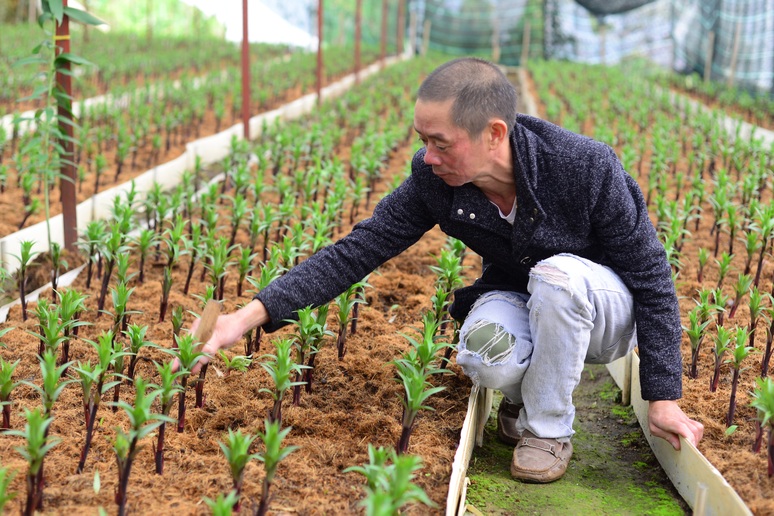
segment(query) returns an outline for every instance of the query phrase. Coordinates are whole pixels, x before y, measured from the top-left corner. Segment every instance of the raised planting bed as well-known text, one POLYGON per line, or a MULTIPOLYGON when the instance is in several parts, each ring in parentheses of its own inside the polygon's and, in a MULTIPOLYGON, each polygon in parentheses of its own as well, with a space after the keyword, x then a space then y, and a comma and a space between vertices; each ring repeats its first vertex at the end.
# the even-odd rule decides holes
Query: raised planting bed
MULTIPOLYGON (((430 309, 436 278, 430 269, 446 240, 441 233, 431 232, 411 249, 370 276, 355 335, 349 336, 345 358, 338 361, 334 338, 329 337, 316 358, 313 393, 302 393, 298 407, 285 400, 282 423, 292 428, 284 443, 301 447, 279 465, 270 506, 273 512, 354 513, 363 494, 363 477, 343 469, 367 463, 367 444, 394 446, 401 434, 401 390, 391 361, 410 345, 398 332, 416 336, 423 312, 430 309)), ((254 245, 256 265, 266 243, 269 257, 280 256, 282 265, 292 266, 295 253, 282 231, 311 245, 315 237, 346 233, 353 204, 358 203, 358 219, 403 175, 415 147, 408 142, 413 87, 435 63, 415 62, 381 74, 377 80, 386 92, 375 100, 367 83, 296 127, 306 147, 298 162, 289 148, 278 146, 279 134, 272 132, 234 157, 225 189, 216 182, 194 204, 178 208, 195 222, 213 206, 214 234, 231 237, 241 167, 248 167, 251 185, 242 193, 254 211, 270 206, 284 215, 271 221, 268 242, 261 233, 254 245), (339 227, 322 230, 308 222, 316 217, 309 209, 315 196, 339 227), (368 105, 374 116, 360 126, 347 125, 348 105, 368 105), (373 186, 370 200, 345 188, 351 163, 357 180, 373 186), (318 188, 304 189, 314 178, 308 170, 328 175, 318 188), (372 171, 361 157, 381 165, 372 171), (247 161, 248 152, 262 159, 247 161), (283 155, 275 177, 273 167, 283 155)), ((269 387, 269 374, 258 365, 262 354, 275 352, 273 336, 264 335, 252 366, 246 372, 228 371, 220 357, 214 360, 204 385, 204 408, 188 407, 182 433, 167 425, 164 475, 154 473, 154 437, 146 436, 128 482, 128 508, 135 514, 208 513, 203 500, 231 490, 229 468, 218 446, 230 429, 254 433, 263 430, 263 421, 274 402, 260 389, 269 387)), ((49 437, 62 439, 46 456, 43 513, 113 511, 118 472, 111 445, 118 427, 127 430, 127 418, 121 409, 114 413, 107 402, 113 399, 113 389, 103 395, 90 451, 82 474, 75 473, 85 439, 83 397, 77 385, 67 384, 53 407, 49 437)), ((197 264, 188 296, 182 292, 192 255, 181 254, 171 269, 172 285, 166 318, 160 322, 161 288, 173 241, 171 234, 175 219, 157 219, 158 200, 144 204, 152 221, 157 220, 158 233, 168 239, 146 257, 143 283, 136 275, 125 284, 133 289, 127 305, 129 323, 147 327, 145 339, 168 349, 173 346, 171 317, 177 308, 183 308, 186 327, 193 321, 190 312, 200 313, 207 287, 220 284, 197 264)), ((447 388, 426 401, 434 410, 420 412, 408 451, 423 457, 424 464, 415 481, 439 508, 414 507, 415 514, 440 513, 446 499, 451 468, 467 403, 469 382, 454 365, 448 374, 435 377, 433 384, 447 388)), ((37 317, 22 321, 20 307, 13 307, 5 327, 15 328, 1 337, 0 357, 19 362, 12 379, 30 381, 13 389, 10 422, 13 429, 23 429, 22 410, 41 406, 41 396, 31 385, 42 385, 38 358, 37 317)), ((116 305, 108 291, 103 315, 99 315, 100 279, 95 275, 88 289, 85 270, 68 289, 88 294, 80 320, 88 323, 69 344, 70 360, 95 362, 97 354, 87 340, 96 340, 115 323, 116 305)), ((22 438, 0 435, 2 465, 18 473, 9 488, 21 497, 6 508, 17 511, 24 501, 26 462, 12 449, 23 444, 22 438)), ((241 296, 237 294, 237 272, 233 265, 225 277, 222 310, 229 313, 250 299, 253 287, 245 280, 241 296)), ((251 510, 258 502, 265 471, 255 460, 246 467, 242 506, 251 510)), ((135 373, 158 383, 151 359, 164 362, 169 356, 156 349, 143 347, 135 373)), ((237 228, 235 240, 242 248, 250 248, 249 224, 245 219, 237 228)), ((129 274, 139 273, 137 245, 131 244, 129 274)), ((189 199, 192 183, 173 191, 170 198, 189 199)), ((125 382, 119 399, 132 404, 135 390, 125 382)), ((241 343, 225 353, 229 359, 245 352, 241 343)), ((335 307, 328 317, 329 330, 336 331, 335 307)), ((256 268, 249 274, 258 280, 266 268, 256 268)), ((193 377, 188 390, 189 405, 194 401, 193 377)), ((119 290, 114 273, 110 288, 119 290)), ((292 327, 280 331, 283 336, 294 332, 292 327)), ((41 304, 30 303, 29 309, 35 311, 41 304)))

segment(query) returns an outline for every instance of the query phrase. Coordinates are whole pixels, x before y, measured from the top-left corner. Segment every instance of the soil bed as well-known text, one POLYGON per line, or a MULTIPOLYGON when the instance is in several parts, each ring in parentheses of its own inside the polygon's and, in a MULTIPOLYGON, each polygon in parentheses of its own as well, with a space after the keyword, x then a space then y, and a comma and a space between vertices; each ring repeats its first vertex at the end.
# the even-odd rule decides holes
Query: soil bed
MULTIPOLYGON (((314 393, 302 393, 300 406, 294 407, 288 399, 283 406, 283 424, 294 427, 284 443, 301 447, 280 465, 273 490, 272 513, 339 514, 359 512, 358 502, 363 496, 363 476, 341 470, 367 462, 367 444, 394 446, 400 435, 402 386, 397 382, 394 366, 387 364, 410 346, 400 332, 414 336, 434 291, 435 274, 429 269, 447 239, 437 228, 415 245, 371 275, 356 334, 349 337, 344 361, 336 358, 335 337, 329 339, 316 360, 314 393)), ((223 362, 216 358, 207 376, 204 409, 193 409, 193 392, 189 386, 185 432, 167 428, 164 476, 155 475, 151 438, 147 438, 132 471, 128 490, 129 510, 135 514, 208 514, 201 497, 214 498, 232 488, 227 464, 217 444, 230 428, 255 433, 261 429, 272 402, 267 394, 258 391, 269 386, 269 376, 256 362, 247 373, 224 374, 223 362)), ((80 387, 70 384, 54 407, 51 434, 63 439, 45 459, 44 514, 93 512, 100 506, 112 512, 117 470, 111 444, 117 425, 126 428, 126 416, 121 412, 114 414, 105 402, 112 398, 112 390, 103 396, 91 451, 83 475, 74 474, 85 435, 80 387), (96 494, 93 487, 96 471, 101 478, 101 489, 96 494)), ((408 452, 423 456, 425 466, 416 480, 439 508, 413 507, 414 514, 441 513, 446 498, 451 467, 467 405, 470 383, 458 367, 451 365, 451 373, 433 380, 447 389, 427 400, 433 410, 420 412, 408 452)), ((184 257, 173 273, 174 281, 166 322, 158 322, 163 263, 146 264, 146 282, 135 285, 129 304, 132 323, 149 326, 146 339, 168 348, 172 346, 171 308, 178 306, 198 314, 202 308, 197 300, 181 292, 189 262, 184 257)), ((36 331, 34 317, 23 324, 19 307, 12 308, 8 324, 18 328, 2 338, 8 348, 0 348, 0 357, 21 361, 13 378, 39 382, 40 372, 36 355, 39 341, 25 331, 36 331)), ((98 280, 86 291, 83 273, 71 287, 90 294, 83 319, 94 324, 82 328, 78 339, 71 343, 71 360, 94 360, 94 351, 87 342, 112 325, 111 315, 97 315, 98 280)), ((10 489, 20 494, 10 507, 15 512, 23 501, 25 462, 13 448, 22 444, 21 438, 0 436, 0 454, 3 464, 18 473, 10 489)), ((414 146, 406 143, 392 155, 372 198, 379 198, 394 175, 403 175, 414 146)), ((12 428, 23 427, 22 409, 39 406, 39 393, 24 385, 13 392, 12 428)), ((259 502, 263 468, 257 461, 247 466, 243 505, 248 511, 259 502)), ((236 273, 227 276, 223 313, 232 312, 251 298, 251 293, 236 296, 236 273)), ((159 381, 149 360, 168 360, 160 351, 143 348, 138 373, 152 381, 159 381)), ((191 294, 202 295, 210 281, 198 282, 201 265, 195 274, 191 294)), ((275 352, 270 340, 278 335, 264 336, 258 355, 275 352)), ((132 387, 122 386, 120 399, 133 402, 132 387)), ((241 342, 227 352, 230 356, 245 353, 241 342)), ((466 272, 470 281, 479 271, 471 266, 466 272)), ((338 329, 331 309, 329 330, 338 329)), ((192 316, 186 315, 185 327, 191 326, 192 316)), ((136 259, 129 272, 136 272, 136 259)), ((238 239, 247 238, 242 229, 238 239)), ((472 256, 465 265, 474 265, 472 256)), ((287 327, 278 334, 291 332, 287 327)), ((170 416, 176 417, 176 405, 170 416)))

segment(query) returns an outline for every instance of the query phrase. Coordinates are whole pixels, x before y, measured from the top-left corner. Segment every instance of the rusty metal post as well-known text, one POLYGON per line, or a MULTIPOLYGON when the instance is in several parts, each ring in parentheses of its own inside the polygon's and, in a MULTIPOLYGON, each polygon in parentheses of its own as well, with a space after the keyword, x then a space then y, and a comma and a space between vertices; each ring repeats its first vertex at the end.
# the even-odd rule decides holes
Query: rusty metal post
MULTIPOLYGON (((72 98, 71 65, 66 61, 60 66, 64 69, 56 74, 57 85, 64 91, 68 99, 64 105, 58 104, 59 129, 65 137, 59 140, 59 144, 63 150, 63 155, 60 161, 60 185, 62 208, 64 247, 74 252, 77 239, 76 183, 76 171, 72 160, 73 156, 72 98)), ((62 23, 57 26, 56 31, 57 55, 70 52, 69 16, 64 15, 62 23)), ((67 0, 63 0, 63 6, 67 8, 67 0)))
POLYGON ((242 29, 243 35, 241 51, 242 85, 242 112, 243 134, 245 140, 250 140, 250 104, 251 100, 250 79, 249 41, 248 34, 248 0, 242 0, 242 8, 243 12, 242 29))
POLYGON ((356 0, 355 30, 355 75, 356 83, 360 83, 361 57, 361 48, 362 26, 362 0, 356 0))
POLYGON ((323 4, 323 0, 318 0, 318 39, 316 81, 317 105, 321 105, 321 94, 323 78, 323 4))

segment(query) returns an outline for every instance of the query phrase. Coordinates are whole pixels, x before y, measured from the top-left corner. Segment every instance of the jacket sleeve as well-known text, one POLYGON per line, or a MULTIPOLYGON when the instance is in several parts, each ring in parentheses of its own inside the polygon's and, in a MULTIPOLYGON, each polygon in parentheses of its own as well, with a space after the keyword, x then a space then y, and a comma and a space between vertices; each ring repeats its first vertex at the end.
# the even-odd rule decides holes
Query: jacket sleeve
POLYGON ((638 184, 626 173, 612 149, 602 146, 598 169, 602 179, 592 187, 595 191, 589 196, 593 204, 590 208, 592 226, 600 239, 614 270, 622 279, 633 295, 639 354, 642 397, 646 400, 676 399, 682 396, 682 363, 680 347, 682 333, 679 308, 671 273, 664 248, 649 217, 647 207, 638 184))
POLYGON ((402 252, 414 243, 435 224, 425 206, 417 179, 413 174, 394 191, 378 203, 371 217, 358 223, 349 234, 332 245, 322 249, 271 283, 254 297, 265 305, 271 319, 264 327, 264 331, 271 332, 287 324, 287 319, 296 319, 295 311, 306 306, 318 306, 328 302, 386 261, 402 252))

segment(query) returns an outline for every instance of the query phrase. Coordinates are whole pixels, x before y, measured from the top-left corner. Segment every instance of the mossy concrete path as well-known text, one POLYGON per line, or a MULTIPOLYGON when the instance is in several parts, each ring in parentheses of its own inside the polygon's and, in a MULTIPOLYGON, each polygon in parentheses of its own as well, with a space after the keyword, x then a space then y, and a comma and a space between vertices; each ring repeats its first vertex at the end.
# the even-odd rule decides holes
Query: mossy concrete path
POLYGON ((620 404, 620 392, 604 366, 586 366, 581 383, 574 395, 576 410, 573 441, 574 453, 565 476, 557 482, 542 485, 521 483, 512 479, 509 472, 513 447, 499 442, 496 435, 496 412, 500 394, 496 395, 494 406, 485 430, 483 447, 474 449, 468 472, 471 483, 468 489, 467 502, 475 511, 488 515, 536 514, 541 515, 681 515, 690 513, 690 509, 677 493, 650 450, 632 410, 620 404))

